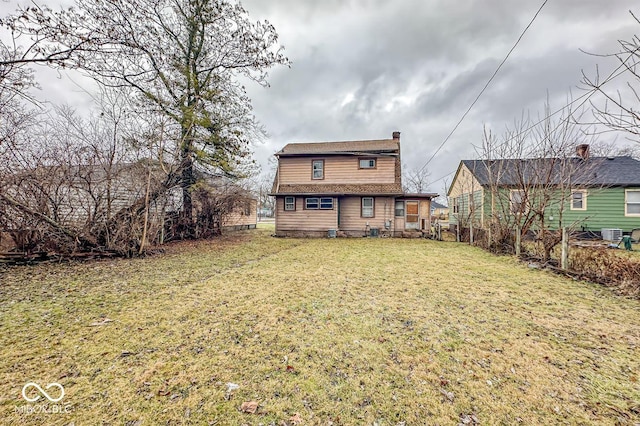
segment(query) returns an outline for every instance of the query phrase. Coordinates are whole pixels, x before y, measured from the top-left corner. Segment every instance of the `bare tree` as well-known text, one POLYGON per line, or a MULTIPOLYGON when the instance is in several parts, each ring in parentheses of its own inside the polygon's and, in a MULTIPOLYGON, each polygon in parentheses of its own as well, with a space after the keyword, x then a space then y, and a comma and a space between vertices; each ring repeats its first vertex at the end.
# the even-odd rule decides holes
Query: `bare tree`
POLYGON ((129 1, 108 0, 104 1, 78 1, 76 8, 59 16, 60 21, 49 24, 52 12, 34 8, 25 9, 16 21, 23 32, 31 35, 46 34, 56 43, 67 46, 74 40, 67 32, 76 37, 91 39, 91 49, 76 57, 74 65, 87 71, 102 84, 115 87, 131 87, 137 92, 141 103, 168 118, 175 127, 174 140, 180 151, 183 220, 186 234, 192 234, 193 226, 191 187, 195 184, 194 164, 198 163, 219 172, 233 174, 241 161, 250 155, 249 143, 261 130, 251 113, 250 101, 237 77, 241 76, 266 86, 266 71, 274 65, 289 64, 277 44, 277 35, 273 26, 266 22, 251 23, 243 6, 223 0, 142 0, 129 1))
POLYGON ((405 164, 403 167, 403 173, 402 180, 404 192, 411 193, 423 193, 428 191, 428 186, 430 182, 429 177, 430 179, 431 173, 424 167, 418 169, 410 168, 405 164))
MULTIPOLYGON (((629 40, 619 40, 619 51, 611 54, 595 55, 605 58, 615 58, 620 66, 609 76, 603 78, 597 69, 595 75, 591 76, 583 71, 582 83, 590 90, 600 93, 604 98, 603 104, 593 100, 591 103, 596 121, 613 131, 621 131, 629 134, 631 140, 640 143, 640 113, 636 105, 640 102, 640 38, 637 34, 629 40), (609 90, 606 86, 609 81, 617 75, 618 70, 622 70, 630 78, 625 86, 616 91, 609 90)), ((640 25, 640 19, 633 12, 629 11, 634 20, 640 25)))
MULTIPOLYGON (((571 192, 576 186, 587 187, 591 185, 593 174, 598 167, 597 160, 588 158, 588 152, 583 151, 576 157, 576 145, 586 150, 593 141, 574 121, 574 111, 567 108, 559 118, 552 118, 547 105, 543 119, 533 124, 529 117, 524 116, 499 139, 485 129, 482 148, 479 153, 483 160, 477 162, 476 171, 486 177, 488 196, 482 201, 491 204, 485 209, 489 219, 488 245, 497 248, 513 245, 512 235, 517 232, 522 237, 532 232, 541 244, 544 258, 549 259, 553 249, 561 240, 561 233, 555 229, 565 227, 574 229, 580 222, 566 222, 564 213, 575 195, 571 192)), ((484 208, 476 204, 469 214, 473 219, 475 210, 484 208)))
POLYGON ((37 82, 34 78, 32 66, 41 65, 59 68, 73 68, 80 67, 81 63, 80 56, 89 53, 98 47, 99 40, 93 37, 93 34, 87 32, 80 34, 74 30, 81 20, 71 9, 55 11, 47 7, 33 3, 23 9, 17 10, 15 14, 0 18, 0 29, 4 30, 0 41, 0 99, 9 99, 17 96, 24 99, 33 100, 28 93, 29 88, 37 86, 37 82))
POLYGON ((175 155, 165 162, 165 148, 155 128, 156 122, 139 118, 125 96, 104 92, 98 100, 100 111, 86 120, 68 107, 60 107, 40 116, 16 134, 13 143, 5 145, 0 161, 0 208, 3 212, 1 230, 11 235, 17 247, 26 251, 41 249, 65 253, 81 250, 108 250, 130 255, 141 251, 147 240, 157 241, 164 230, 165 212, 177 210, 177 205, 170 206, 172 189, 177 187, 179 174, 175 166, 175 155))

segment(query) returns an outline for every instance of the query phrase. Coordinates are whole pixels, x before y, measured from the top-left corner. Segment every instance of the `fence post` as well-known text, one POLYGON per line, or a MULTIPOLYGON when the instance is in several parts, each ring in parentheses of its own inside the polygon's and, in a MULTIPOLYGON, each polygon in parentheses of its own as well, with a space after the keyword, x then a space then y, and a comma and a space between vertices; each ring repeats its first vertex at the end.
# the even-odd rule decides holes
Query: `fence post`
POLYGON ((493 223, 491 221, 489 224, 488 231, 488 250, 491 251, 492 243, 492 228, 493 223))
POLYGON ((562 230, 561 256, 561 267, 564 271, 568 269, 568 257, 569 245, 567 229, 566 227, 563 227, 562 230))

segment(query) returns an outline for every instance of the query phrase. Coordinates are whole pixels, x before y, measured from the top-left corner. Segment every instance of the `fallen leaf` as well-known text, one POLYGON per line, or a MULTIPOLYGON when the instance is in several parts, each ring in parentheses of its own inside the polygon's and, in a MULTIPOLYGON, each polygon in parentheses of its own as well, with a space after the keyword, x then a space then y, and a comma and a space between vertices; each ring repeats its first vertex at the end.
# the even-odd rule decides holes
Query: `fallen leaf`
POLYGON ((455 398, 455 397, 454 393, 441 388, 440 391, 442 395, 444 395, 449 402, 453 402, 455 398))
POLYGON ((303 420, 300 414, 299 413, 295 413, 294 415, 289 418, 289 423, 290 421, 293 425, 297 425, 302 424, 303 420))
POLYGON ((90 326, 103 326, 111 322, 113 322, 114 321, 110 319, 105 317, 101 321, 97 321, 90 324, 90 326))
POLYGON ((259 403, 255 401, 250 401, 248 402, 243 402, 240 408, 240 411, 243 412, 247 413, 254 414, 257 412, 259 403))

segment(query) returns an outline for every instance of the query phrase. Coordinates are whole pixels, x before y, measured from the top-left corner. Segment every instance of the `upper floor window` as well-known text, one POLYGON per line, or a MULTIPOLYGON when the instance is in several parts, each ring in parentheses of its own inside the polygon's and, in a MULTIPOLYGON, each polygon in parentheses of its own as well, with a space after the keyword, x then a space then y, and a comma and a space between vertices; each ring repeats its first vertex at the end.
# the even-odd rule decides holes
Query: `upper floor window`
POLYGON ((312 179, 324 179, 324 160, 313 160, 312 163, 312 179))
POLYGON ((571 193, 571 210, 587 210, 587 194, 586 190, 573 190, 571 193))
POLYGON ((359 168, 362 169, 369 169, 376 168, 376 159, 374 158, 372 159, 359 159, 359 168))
POLYGON ((640 189, 626 189, 625 192, 625 216, 640 216, 640 189))

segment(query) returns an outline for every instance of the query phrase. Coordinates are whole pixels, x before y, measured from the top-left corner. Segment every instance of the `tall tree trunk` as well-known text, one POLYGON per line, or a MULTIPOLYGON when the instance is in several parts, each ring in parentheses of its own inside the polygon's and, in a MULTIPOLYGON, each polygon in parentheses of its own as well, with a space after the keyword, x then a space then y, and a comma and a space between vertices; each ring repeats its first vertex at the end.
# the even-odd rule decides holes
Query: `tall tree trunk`
POLYGON ((191 151, 188 149, 183 149, 182 155, 183 159, 183 166, 181 179, 182 199, 182 207, 179 233, 183 235, 184 238, 191 238, 195 236, 195 224, 193 220, 193 206, 191 190, 195 182, 193 163, 191 156, 191 151))

